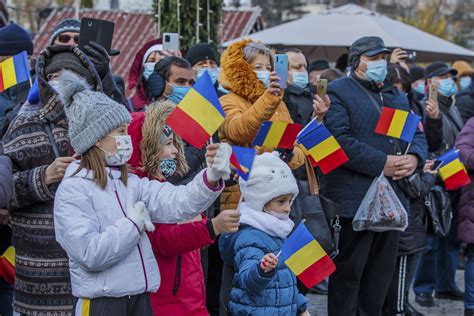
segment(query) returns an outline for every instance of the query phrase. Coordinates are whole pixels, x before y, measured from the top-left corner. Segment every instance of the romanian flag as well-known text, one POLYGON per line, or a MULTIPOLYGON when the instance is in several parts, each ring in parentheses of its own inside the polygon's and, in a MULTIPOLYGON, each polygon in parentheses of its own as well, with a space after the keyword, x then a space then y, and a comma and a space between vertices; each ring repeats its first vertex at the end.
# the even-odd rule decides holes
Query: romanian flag
POLYGON ((30 79, 30 73, 28 63, 28 57, 26 51, 24 51, 16 55, 7 59, 0 64, 0 93, 19 83, 26 81, 30 79))
POLYGON ((399 110, 387 107, 384 107, 377 125, 375 131, 375 133, 401 139, 411 144, 419 123, 421 119, 421 117, 415 114, 411 113, 407 111, 399 110))
POLYGON ((257 151, 253 148, 247 148, 236 146, 232 146, 232 154, 230 158, 231 168, 236 171, 239 175, 241 177, 246 181, 249 179, 250 173, 257 151))
POLYGON ((307 125, 306 124, 303 128, 298 134, 297 137, 297 141, 303 138, 314 130, 319 127, 319 123, 317 122, 317 118, 313 118, 307 125))
POLYGON ((317 128, 298 141, 302 145, 302 149, 310 159, 313 165, 314 166, 318 165, 324 175, 335 169, 349 160, 342 148, 333 135, 329 131, 324 124, 320 124, 317 128))
POLYGON ((12 286, 13 286, 15 278, 15 249, 11 245, 3 254, 0 258, 0 277, 4 279, 6 281, 12 286))
POLYGON ((302 125, 293 123, 281 122, 283 121, 273 122, 268 121, 262 123, 260 128, 251 146, 260 146, 278 148, 291 149, 294 147, 294 143, 298 134, 302 130, 302 125))
POLYGON ((336 268, 334 263, 320 245, 314 238, 303 223, 300 223, 294 231, 284 243, 282 249, 282 257, 285 263, 288 267, 308 289, 322 281, 334 272, 336 268))
POLYGON ((225 113, 219 101, 215 88, 209 75, 206 71, 184 97, 167 119, 167 124, 180 136, 191 145, 197 148, 203 147, 210 138, 218 129, 225 119, 225 113))
POLYGON ((439 174, 442 179, 445 183, 446 190, 456 190, 463 186, 467 185, 471 182, 470 178, 464 165, 461 161, 458 153, 454 148, 436 159, 442 162, 439 168, 439 174))

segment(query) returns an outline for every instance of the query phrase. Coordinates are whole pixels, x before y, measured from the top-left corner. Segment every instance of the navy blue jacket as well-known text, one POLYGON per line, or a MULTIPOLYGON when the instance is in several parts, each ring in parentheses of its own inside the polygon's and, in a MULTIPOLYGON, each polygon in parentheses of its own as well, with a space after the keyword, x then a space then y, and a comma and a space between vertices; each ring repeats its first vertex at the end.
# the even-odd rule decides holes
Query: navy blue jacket
POLYGON ((232 316, 239 315, 283 315, 294 316, 306 311, 307 299, 298 291, 296 278, 280 257, 277 268, 269 273, 263 272, 260 267, 260 261, 264 255, 271 252, 276 253, 280 251, 284 240, 280 238, 271 236, 260 230, 247 225, 242 225, 237 233, 229 234, 223 234, 219 241, 219 246, 224 262, 234 265, 235 273, 233 279, 233 286, 231 291, 230 312, 232 316))
POLYGON ((465 89, 461 90, 456 97, 456 105, 462 117, 464 124, 472 117, 474 117, 474 79, 470 86, 465 89))
MULTIPOLYGON (((328 87, 328 94, 331 100, 331 106, 325 117, 325 124, 338 141, 350 160, 342 166, 321 177, 321 193, 330 199, 338 202, 338 215, 344 218, 353 218, 372 181, 382 173, 388 155, 394 155, 398 152, 404 152, 407 145, 406 143, 383 135, 375 134, 375 129, 380 117, 380 113, 364 91, 354 80, 348 77, 344 77, 331 82, 328 87)), ((380 108, 386 106, 407 111, 410 110, 407 97, 394 86, 387 86, 382 90, 378 89, 366 81, 356 79, 375 100, 380 108)), ((419 157, 419 168, 421 169, 427 156, 427 147, 425 135, 418 129, 408 153, 419 157)), ((391 182, 405 208, 409 211, 409 199, 391 182)))

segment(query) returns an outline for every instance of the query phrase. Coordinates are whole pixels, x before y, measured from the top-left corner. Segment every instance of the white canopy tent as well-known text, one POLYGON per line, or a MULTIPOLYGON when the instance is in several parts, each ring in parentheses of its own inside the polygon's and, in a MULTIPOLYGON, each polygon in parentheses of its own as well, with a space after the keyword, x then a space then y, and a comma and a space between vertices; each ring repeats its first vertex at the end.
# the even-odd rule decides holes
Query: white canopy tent
MULTIPOLYGON (((310 61, 319 58, 325 58, 333 62, 340 56, 348 51, 348 47, 357 39, 364 36, 378 36, 382 38, 387 46, 393 48, 399 47, 405 49, 417 51, 417 61, 421 62, 446 61, 453 61, 459 59, 474 60, 474 51, 462 47, 406 24, 352 4, 348 4, 343 6, 276 26, 250 35, 252 39, 259 40, 275 48, 296 47, 302 49, 310 61)), ((224 46, 230 45, 233 41, 225 42, 224 46)))

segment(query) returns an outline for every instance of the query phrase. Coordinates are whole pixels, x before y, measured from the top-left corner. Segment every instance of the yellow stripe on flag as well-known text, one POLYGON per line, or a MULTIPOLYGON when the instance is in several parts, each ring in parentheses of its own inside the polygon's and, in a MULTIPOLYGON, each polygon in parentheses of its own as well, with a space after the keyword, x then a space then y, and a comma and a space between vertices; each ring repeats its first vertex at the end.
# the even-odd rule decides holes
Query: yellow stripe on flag
POLYGON ((389 128, 387 134, 389 136, 397 138, 400 138, 408 115, 408 111, 403 111, 395 110, 394 116, 393 117, 389 128))
POLYGON ((323 159, 334 152, 340 148, 340 146, 336 140, 332 135, 325 140, 319 144, 309 150, 309 152, 311 155, 317 162, 323 159))
POLYGON ((7 248, 3 254, 3 257, 6 258, 9 263, 13 266, 15 266, 15 248, 13 246, 9 246, 11 247, 7 248))
POLYGON ((214 133, 220 126, 224 120, 224 118, 221 114, 210 102, 197 92, 193 89, 191 89, 179 104, 179 108, 190 116, 210 135, 214 134, 214 133))
POLYGON ((455 174, 460 171, 465 169, 464 165, 461 163, 459 159, 455 159, 448 164, 444 166, 439 169, 439 173, 442 179, 444 180, 455 174))
POLYGON ((308 268, 310 266, 319 260, 323 257, 327 255, 320 245, 318 244, 316 240, 313 240, 292 255, 292 256, 285 261, 285 264, 292 270, 295 275, 298 275, 308 268))
POLYGON ((7 89, 17 84, 13 57, 11 57, 1 63, 2 69, 2 74, 4 85, 4 89, 7 89))
POLYGON ((263 146, 266 147, 277 147, 282 138, 288 124, 289 123, 283 122, 273 122, 264 141, 263 146))
POLYGON ((81 316, 89 316, 90 312, 90 299, 83 299, 83 303, 82 307, 81 316))

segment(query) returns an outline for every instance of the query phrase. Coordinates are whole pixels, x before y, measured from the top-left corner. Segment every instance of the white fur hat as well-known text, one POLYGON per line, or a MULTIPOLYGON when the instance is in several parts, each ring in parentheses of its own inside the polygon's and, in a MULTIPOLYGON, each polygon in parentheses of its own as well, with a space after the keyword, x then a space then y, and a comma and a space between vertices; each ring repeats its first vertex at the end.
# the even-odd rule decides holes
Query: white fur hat
POLYGON ((293 201, 299 193, 296 181, 289 166, 279 158, 278 154, 270 153, 265 153, 256 156, 249 178, 246 182, 240 177, 239 183, 242 196, 247 206, 257 211, 263 211, 264 206, 273 199, 286 194, 293 194, 293 201))

